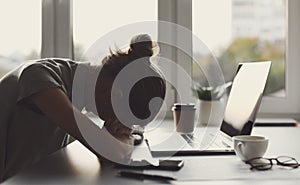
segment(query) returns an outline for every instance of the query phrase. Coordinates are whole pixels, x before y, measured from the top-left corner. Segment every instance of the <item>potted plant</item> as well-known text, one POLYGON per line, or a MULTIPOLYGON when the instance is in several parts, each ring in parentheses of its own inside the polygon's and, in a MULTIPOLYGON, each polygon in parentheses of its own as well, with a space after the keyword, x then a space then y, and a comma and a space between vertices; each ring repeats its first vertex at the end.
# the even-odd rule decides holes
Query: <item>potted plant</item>
POLYGON ((223 118, 225 106, 225 98, 224 98, 227 91, 227 88, 231 86, 232 82, 228 82, 226 83, 215 87, 209 86, 203 86, 197 85, 192 88, 193 94, 198 100, 198 106, 196 107, 199 107, 198 112, 198 116, 199 116, 198 120, 199 124, 206 125, 214 126, 218 126, 221 122, 223 118))

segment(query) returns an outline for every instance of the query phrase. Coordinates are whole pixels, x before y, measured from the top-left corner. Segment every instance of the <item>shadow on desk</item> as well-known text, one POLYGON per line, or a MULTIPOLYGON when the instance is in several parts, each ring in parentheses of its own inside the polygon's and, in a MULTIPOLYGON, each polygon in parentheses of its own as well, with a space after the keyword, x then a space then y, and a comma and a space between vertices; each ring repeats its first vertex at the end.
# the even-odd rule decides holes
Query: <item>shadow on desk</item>
POLYGON ((84 180, 91 179, 99 177, 102 172, 100 163, 97 157, 89 151, 83 146, 75 142, 55 153, 51 155, 39 162, 24 170, 15 176, 3 182, 3 184, 28 184, 26 183, 35 184, 45 184, 45 182, 55 182, 55 185, 61 179, 80 179, 84 180), (70 149, 70 145, 74 145, 74 144, 79 146, 71 150, 70 149))
POLYGON ((131 185, 135 182, 140 184, 142 181, 131 180, 117 176, 118 172, 114 169, 114 165, 108 162, 99 164, 101 163, 96 156, 82 145, 76 141, 64 148, 50 155, 46 158, 26 169, 22 171, 18 174, 0 184, 3 185, 11 185, 28 184, 32 185, 39 184, 51 184, 60 185, 67 184, 65 185, 88 184, 114 184, 131 185))

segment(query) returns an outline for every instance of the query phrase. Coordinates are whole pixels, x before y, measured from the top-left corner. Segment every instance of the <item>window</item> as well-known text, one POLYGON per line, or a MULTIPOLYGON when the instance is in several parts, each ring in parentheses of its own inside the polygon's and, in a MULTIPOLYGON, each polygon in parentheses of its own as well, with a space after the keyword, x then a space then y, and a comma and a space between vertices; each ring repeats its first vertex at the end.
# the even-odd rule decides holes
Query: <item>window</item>
MULTIPOLYGON (((285 97, 285 85, 286 41, 286 4, 285 0, 277 0, 276 2, 267 0, 230 0, 222 1, 222 6, 220 6, 220 1, 214 0, 209 2, 201 0, 199 1, 194 1, 193 32, 208 45, 218 59, 226 81, 231 81, 234 76, 236 67, 238 62, 259 61, 268 60, 272 60, 272 67, 266 89, 265 94, 269 96, 285 97), (210 21, 206 21, 204 17, 210 17, 210 21), (214 9, 216 11, 209 11, 214 9)), ((194 71, 196 76, 197 71, 194 71)))
MULTIPOLYGON (((262 113, 288 113, 299 112, 299 103, 291 103, 297 99, 294 93, 298 92, 299 85, 291 85, 296 78, 298 78, 298 74, 292 73, 291 66, 298 66, 295 60, 296 44, 294 40, 297 35, 292 33, 299 29, 295 21, 296 18, 291 18, 291 15, 296 16, 300 15, 295 13, 294 6, 299 7, 299 2, 292 0, 225 0, 221 1, 215 0, 208 1, 202 0, 193 0, 193 33, 197 36, 210 48, 217 59, 223 72, 226 81, 230 81, 234 76, 236 68, 238 62, 272 60, 272 66, 260 111, 262 113), (287 47, 292 45, 294 47, 287 47)), ((193 77, 199 81, 199 69, 193 68, 193 77)), ((197 50, 193 52, 197 55, 197 50)), ((300 47, 298 42, 297 47, 300 47)))
POLYGON ((41 1, 39 0, 24 1, 14 0, 8 1, 0 1, 0 22, 1 26, 0 43, 0 78, 10 70, 27 60, 32 59, 36 59, 40 58, 41 36, 41 1))
MULTIPOLYGON (((300 1, 296 0, 225 0, 221 1, 213 0, 209 1, 203 0, 173 0, 153 1, 143 0, 121 1, 105 1, 89 0, 85 1, 35 0, 29 2, 12 0, 1 4, 0 18, 1 26, 0 70, 4 73, 16 65, 13 61, 23 61, 27 59, 33 59, 40 58, 40 47, 42 52, 42 57, 73 57, 79 60, 85 51, 98 39, 110 31, 127 24, 149 20, 159 20, 172 22, 192 30, 201 40, 205 42, 219 60, 227 81, 232 79, 236 66, 235 62, 257 60, 273 60, 273 65, 267 90, 261 106, 260 112, 264 114, 281 115, 300 114, 300 100, 299 102, 300 86, 295 79, 299 79, 300 61, 299 63, 300 54, 298 50, 300 41, 300 26, 298 22, 300 15, 300 1), (239 42, 253 43, 245 46, 251 45, 252 49, 244 49, 245 53, 239 52, 235 55, 229 54, 239 42), (252 52, 252 56, 246 53, 252 52), (71 45, 74 40, 74 46, 71 45)), ((190 63, 184 61, 184 57, 172 48, 160 48, 168 52, 171 59, 182 64, 187 71, 197 78, 198 72, 190 63)), ((168 94, 172 100, 169 104, 176 102, 176 92, 168 94)), ((175 37, 173 29, 170 35, 176 40, 184 39, 175 37)), ((170 69, 171 76, 176 77, 176 71, 170 69)))
MULTIPOLYGON (((113 0, 109 1, 89 0, 87 1, 73 1, 73 14, 74 46, 74 51, 75 59, 79 60, 87 49, 95 42, 100 38, 109 32, 122 26, 136 22, 143 21, 153 21, 157 20, 157 1, 139 0, 123 1, 113 0)), ((98 51, 101 52, 108 53, 108 50, 104 51, 98 51)), ((114 45, 109 46, 115 50, 114 45)), ((128 37, 128 43, 130 40, 128 37)), ((118 43, 114 43, 118 46, 118 43)))

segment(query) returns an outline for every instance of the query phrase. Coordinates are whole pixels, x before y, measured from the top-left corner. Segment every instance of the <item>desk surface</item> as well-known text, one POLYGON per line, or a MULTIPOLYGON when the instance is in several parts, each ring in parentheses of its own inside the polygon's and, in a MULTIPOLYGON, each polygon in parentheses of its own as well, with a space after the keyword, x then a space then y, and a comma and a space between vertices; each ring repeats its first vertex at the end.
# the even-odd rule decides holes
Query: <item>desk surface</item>
MULTIPOLYGON (((64 148, 60 150, 37 163, 1 184, 5 185, 26 184, 117 184, 154 184, 158 182, 150 181, 145 181, 123 178, 117 176, 117 170, 108 164, 101 165, 95 156, 78 142, 76 141, 64 148)), ((291 170, 283 169, 276 167, 267 172, 253 172, 242 162, 234 155, 230 156, 190 156, 180 157, 185 161, 185 165, 180 171, 173 174, 175 176, 183 173, 188 174, 186 179, 183 178, 179 181, 174 181, 169 184, 198 184, 201 180, 201 184, 228 184, 232 185, 239 184, 261 184, 265 185, 282 184, 299 184, 300 180, 300 169, 291 170)), ((253 129, 253 134, 258 135, 266 135, 269 139, 269 146, 266 157, 274 157, 282 155, 288 155, 300 160, 300 150, 298 142, 300 141, 300 127, 290 127, 286 128, 280 127, 261 127, 253 129)))

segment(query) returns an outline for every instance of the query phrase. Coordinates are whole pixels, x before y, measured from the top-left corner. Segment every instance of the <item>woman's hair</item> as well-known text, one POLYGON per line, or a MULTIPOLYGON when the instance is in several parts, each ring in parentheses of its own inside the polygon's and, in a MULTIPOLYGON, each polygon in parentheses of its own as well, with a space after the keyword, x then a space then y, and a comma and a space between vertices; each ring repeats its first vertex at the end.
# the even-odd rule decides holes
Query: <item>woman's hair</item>
MULTIPOLYGON (((96 89, 96 104, 97 110, 99 115, 103 114, 102 111, 110 113, 111 117, 116 117, 112 107, 111 96, 105 99, 101 98, 101 92, 107 91, 111 92, 114 81, 122 69, 133 62, 142 63, 144 64, 136 70, 144 70, 151 74, 139 80, 134 84, 130 90, 129 97, 129 106, 132 112, 136 118, 144 120, 144 119, 148 119, 151 114, 157 114, 162 104, 160 103, 154 107, 154 110, 149 111, 149 105, 151 100, 156 97, 163 99, 165 98, 166 88, 165 80, 158 69, 151 63, 149 59, 153 54, 153 49, 154 45, 149 35, 144 34, 133 37, 130 43, 130 48, 126 51, 121 51, 119 48, 116 52, 109 51, 112 53, 104 59, 102 68, 97 80, 96 89), (106 86, 101 84, 105 83, 105 82, 109 84, 106 86), (104 104, 107 107, 103 107, 104 104), (106 90, 103 88, 108 88, 106 90)), ((119 84, 118 86, 123 93, 125 88, 127 84, 119 84)))

